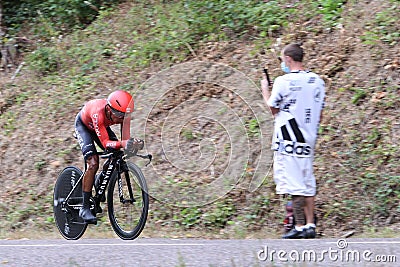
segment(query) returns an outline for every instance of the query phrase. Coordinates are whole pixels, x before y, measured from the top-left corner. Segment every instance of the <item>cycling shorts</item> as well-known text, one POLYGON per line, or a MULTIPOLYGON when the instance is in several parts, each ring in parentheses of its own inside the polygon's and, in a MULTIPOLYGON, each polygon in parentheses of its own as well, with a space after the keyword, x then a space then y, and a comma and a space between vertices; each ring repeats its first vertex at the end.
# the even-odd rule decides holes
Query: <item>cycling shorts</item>
MULTIPOLYGON (((75 131, 78 142, 81 148, 82 153, 85 160, 87 160, 89 157, 97 154, 97 149, 96 151, 95 142, 101 149, 105 149, 101 143, 100 140, 94 131, 88 128, 83 122, 79 113, 76 117, 75 122, 75 131)), ((117 141, 118 139, 117 137, 110 127, 106 127, 107 131, 109 138, 111 140, 117 141)))

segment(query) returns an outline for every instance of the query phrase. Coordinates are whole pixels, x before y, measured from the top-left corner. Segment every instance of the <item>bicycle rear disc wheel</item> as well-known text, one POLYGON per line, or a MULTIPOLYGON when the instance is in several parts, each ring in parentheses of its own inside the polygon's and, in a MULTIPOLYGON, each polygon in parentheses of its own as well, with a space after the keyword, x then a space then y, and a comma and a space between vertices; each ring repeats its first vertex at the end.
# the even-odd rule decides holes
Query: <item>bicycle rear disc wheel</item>
POLYGON ((129 171, 122 173, 119 175, 115 172, 110 183, 108 191, 108 208, 109 218, 114 231, 121 239, 128 240, 132 240, 138 237, 144 228, 147 217, 149 205, 149 199, 146 181, 143 174, 138 166, 130 162, 127 162, 129 171), (128 186, 129 183, 131 186, 131 192, 133 195, 133 201, 132 201, 128 186), (122 196, 119 195, 121 191, 122 196))
POLYGON ((79 209, 82 204, 82 178, 79 182, 79 178, 82 176, 82 171, 75 167, 66 167, 59 175, 55 185, 53 199, 53 210, 56 224, 58 229, 63 237, 69 240, 75 240, 80 238, 84 233, 88 225, 79 217, 79 209), (62 204, 74 186, 78 182, 77 187, 71 195, 70 199, 66 205, 64 205, 64 210, 62 204))

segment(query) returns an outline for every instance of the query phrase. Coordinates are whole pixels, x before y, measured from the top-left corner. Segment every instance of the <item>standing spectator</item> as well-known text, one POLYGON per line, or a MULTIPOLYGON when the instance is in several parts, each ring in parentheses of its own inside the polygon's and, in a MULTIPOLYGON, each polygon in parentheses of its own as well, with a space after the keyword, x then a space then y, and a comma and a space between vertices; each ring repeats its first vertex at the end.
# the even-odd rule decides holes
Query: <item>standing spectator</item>
POLYGON ((264 79, 260 82, 264 99, 275 118, 272 148, 275 152, 273 168, 277 194, 288 194, 292 196, 295 227, 283 236, 284 239, 315 238, 314 209, 314 201, 316 193, 316 182, 313 170, 314 149, 316 142, 319 124, 322 118, 322 110, 324 105, 325 89, 324 81, 315 73, 305 70, 303 64, 303 48, 298 44, 293 43, 288 45, 282 50, 280 59, 281 63, 281 68, 286 74, 275 79, 271 93, 269 89, 268 81, 264 79))

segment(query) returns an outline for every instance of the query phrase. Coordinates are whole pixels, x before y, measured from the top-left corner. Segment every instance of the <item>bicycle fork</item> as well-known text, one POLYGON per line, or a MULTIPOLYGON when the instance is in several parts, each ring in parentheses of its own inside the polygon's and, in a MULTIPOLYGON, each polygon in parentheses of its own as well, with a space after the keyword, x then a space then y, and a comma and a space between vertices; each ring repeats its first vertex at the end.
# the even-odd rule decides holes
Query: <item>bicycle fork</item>
POLYGON ((124 204, 129 203, 129 204, 133 204, 136 201, 133 194, 131 182, 129 178, 129 172, 127 171, 125 171, 123 172, 125 177, 129 195, 129 199, 126 199, 124 198, 122 181, 121 172, 118 172, 118 182, 119 194, 120 202, 124 204))

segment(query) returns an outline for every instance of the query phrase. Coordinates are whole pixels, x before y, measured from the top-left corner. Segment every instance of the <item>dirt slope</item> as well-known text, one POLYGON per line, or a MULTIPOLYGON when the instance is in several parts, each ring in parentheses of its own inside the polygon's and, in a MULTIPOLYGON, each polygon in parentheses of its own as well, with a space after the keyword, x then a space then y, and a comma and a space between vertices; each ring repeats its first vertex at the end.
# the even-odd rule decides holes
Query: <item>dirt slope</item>
MULTIPOLYGON (((67 164, 82 166, 81 156, 72 134, 74 117, 84 102, 94 97, 105 97, 113 87, 124 84, 145 84, 141 89, 135 90, 138 106, 136 119, 144 118, 134 125, 134 131, 149 144, 147 149, 156 156, 152 167, 146 171, 151 185, 153 199, 148 228, 144 235, 163 236, 175 231, 182 235, 210 230, 212 236, 225 237, 265 235, 270 230, 279 232, 282 213, 270 174, 255 193, 249 190, 261 152, 268 149, 268 137, 271 118, 263 105, 260 91, 246 92, 246 85, 237 90, 219 84, 223 78, 217 76, 218 83, 185 81, 180 71, 170 79, 177 81, 165 95, 160 94, 159 88, 148 81, 167 66, 154 61, 151 66, 138 72, 128 68, 119 69, 110 59, 109 67, 96 70, 101 76, 95 81, 97 90, 82 93, 48 79, 38 80, 34 74, 24 69, 15 84, 9 82, 10 75, 2 74, 0 99, 2 132, 0 136, 0 182, 0 236, 20 236, 28 229, 55 232, 52 216, 52 190, 58 172, 67 164), (244 172, 221 180, 229 185, 220 192, 212 192, 211 199, 203 196, 208 187, 198 190, 198 186, 211 185, 234 161, 242 165, 235 170, 244 172), (237 113, 242 128, 233 133, 228 131, 226 125, 233 126, 237 113), (207 203, 223 196, 221 202, 193 208, 196 201, 207 203), (256 128, 249 125, 258 118, 262 137, 256 128), (163 125, 169 118, 172 128, 166 130, 163 125), (240 143, 239 148, 230 138, 236 136, 240 143), (207 110, 204 116, 196 115, 197 110, 207 110), (221 124, 218 118, 225 119, 231 123, 221 124), (218 102, 224 105, 210 110, 218 102), (236 156, 246 154, 244 161, 236 156), (190 174, 189 165, 197 171, 190 174), (213 217, 225 219, 222 223, 213 217), (153 101, 157 97, 162 97, 161 101, 153 101), (216 114, 229 114, 219 118, 216 114), (168 155, 178 155, 173 160, 168 155)), ((305 61, 308 68, 322 75, 327 83, 327 104, 319 141, 315 169, 318 180, 317 213, 320 220, 319 231, 333 237, 351 229, 361 232, 365 225, 386 226, 398 231, 399 213, 398 199, 399 185, 399 149, 400 125, 399 121, 400 45, 396 42, 392 44, 379 39, 367 42, 374 28, 371 18, 391 7, 390 1, 358 1, 346 5, 343 23, 335 29, 325 29, 319 18, 289 27, 288 31, 273 37, 274 42, 281 37, 281 43, 301 40, 307 53, 305 61)), ((267 62, 272 78, 281 75, 275 55, 268 47, 261 48, 250 42, 234 40, 228 42, 204 43, 183 61, 204 70, 195 63, 201 61, 228 66, 257 85, 261 76, 260 68, 267 62)), ((130 43, 120 40, 120 53, 130 43)), ((78 88, 85 90, 91 87, 85 84, 78 88)), ((247 88, 256 88, 250 82, 247 88)))

